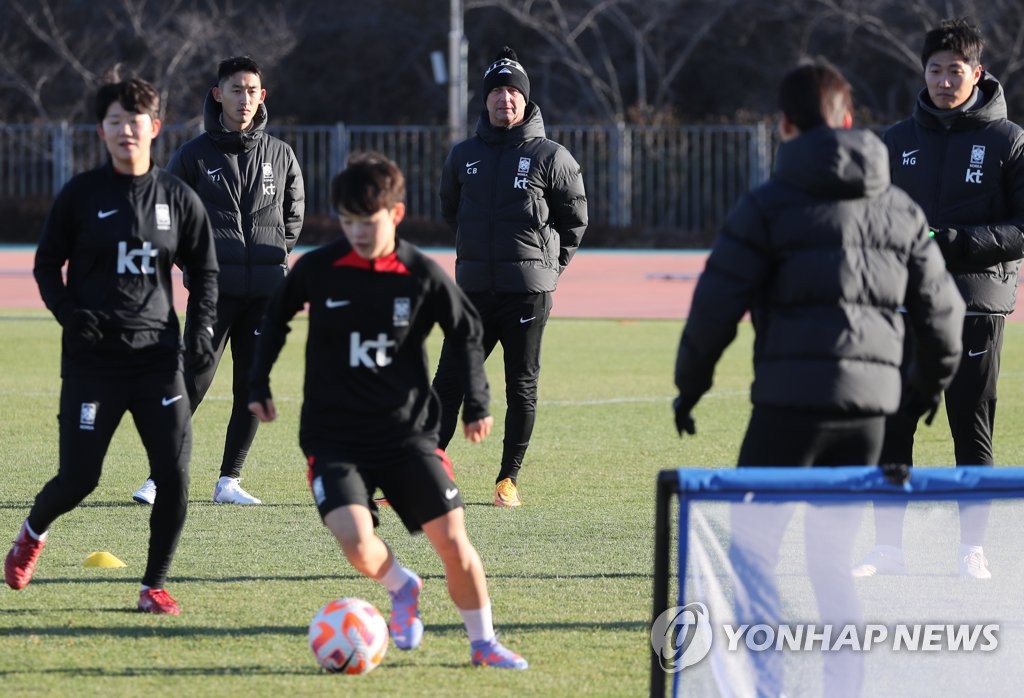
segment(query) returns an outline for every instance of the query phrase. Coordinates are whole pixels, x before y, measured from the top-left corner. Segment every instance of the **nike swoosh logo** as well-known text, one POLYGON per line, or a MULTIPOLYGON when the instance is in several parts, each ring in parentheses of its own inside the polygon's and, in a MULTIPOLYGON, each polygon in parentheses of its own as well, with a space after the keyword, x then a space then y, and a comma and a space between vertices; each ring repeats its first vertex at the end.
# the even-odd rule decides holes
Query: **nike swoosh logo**
POLYGON ((332 309, 342 307, 350 304, 350 300, 334 300, 330 298, 326 298, 326 308, 332 309))
POLYGON ((218 168, 211 170, 207 169, 206 172, 208 176, 211 176, 221 171, 224 168, 220 167, 222 168, 218 168))
POLYGON ((114 210, 102 211, 102 210, 97 212, 97 219, 104 219, 109 217, 117 213, 119 209, 112 209, 114 210))
POLYGON ((902 155, 903 159, 909 157, 918 152, 919 152, 920 149, 914 149, 916 150, 908 151, 903 151, 902 155))
POLYGON ((519 322, 522 324, 526 324, 536 319, 536 316, 531 316, 533 317, 525 318, 520 317, 519 322))
POLYGON ((258 330, 253 330, 252 332, 252 336, 254 337, 258 337, 263 333, 258 330))
POLYGON ((476 160, 478 161, 468 162, 466 163, 466 167, 467 169, 481 162, 480 160, 476 160))
POLYGON ((457 496, 458 492, 458 488, 451 488, 445 490, 445 497, 449 500, 453 499, 457 496))
POLYGON ((985 354, 989 350, 985 349, 987 350, 975 351, 969 351, 968 354, 969 357, 976 357, 985 354))
POLYGON ((183 396, 180 394, 173 397, 168 398, 166 397, 161 399, 161 404, 164 406, 168 406, 180 400, 183 396))

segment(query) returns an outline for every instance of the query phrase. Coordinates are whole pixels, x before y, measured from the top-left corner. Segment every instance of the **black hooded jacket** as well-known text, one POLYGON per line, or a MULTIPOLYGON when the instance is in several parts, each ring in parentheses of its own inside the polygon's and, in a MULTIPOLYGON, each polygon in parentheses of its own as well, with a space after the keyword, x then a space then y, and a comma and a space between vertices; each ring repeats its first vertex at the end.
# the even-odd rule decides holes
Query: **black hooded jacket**
POLYGON ((563 146, 546 138, 543 119, 539 107, 531 102, 527 107, 524 120, 511 128, 492 127, 485 110, 478 123, 475 136, 455 145, 444 164, 440 186, 442 214, 456 232, 456 281, 467 292, 529 293, 554 291, 560 274, 575 253, 588 224, 587 202, 580 166, 563 146))
POLYGON ((912 117, 893 125, 883 137, 889 149, 892 182, 906 191, 922 208, 931 227, 935 228, 947 265, 971 313, 1009 314, 1014 311, 1020 261, 1024 254, 1024 129, 1008 120, 1002 85, 987 72, 978 83, 981 106, 963 112, 947 127, 931 112, 927 89, 921 92, 912 117))
POLYGON ((714 368, 722 353, 736 335, 738 322, 749 310, 755 330, 753 404, 843 416, 891 415, 900 405, 904 323, 900 308, 903 304, 920 342, 913 383, 928 396, 947 387, 959 362, 964 305, 944 265, 938 246, 930 240, 922 211, 903 191, 890 185, 884 144, 870 132, 818 127, 780 146, 772 179, 743 196, 726 220, 696 287, 677 356, 675 379, 681 398, 694 403, 711 387, 714 368))
POLYGON ((213 227, 217 256, 220 267, 219 284, 221 296, 266 298, 287 271, 289 254, 295 245, 302 227, 305 205, 303 177, 291 146, 265 132, 268 111, 260 104, 251 128, 243 132, 225 130, 221 122, 222 108, 210 92, 207 96, 204 108, 204 133, 182 145, 171 158, 167 170, 183 180, 198 193, 204 204, 213 227))

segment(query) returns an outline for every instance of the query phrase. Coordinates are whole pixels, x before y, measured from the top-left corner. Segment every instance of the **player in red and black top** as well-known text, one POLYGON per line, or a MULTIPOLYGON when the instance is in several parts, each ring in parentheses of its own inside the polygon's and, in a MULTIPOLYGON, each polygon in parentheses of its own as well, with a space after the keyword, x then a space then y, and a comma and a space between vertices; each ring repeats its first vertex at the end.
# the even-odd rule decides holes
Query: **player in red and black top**
POLYGON ((108 445, 125 411, 131 413, 149 457, 151 471, 158 480, 159 494, 152 511, 148 560, 137 607, 145 612, 178 614, 179 606, 163 587, 185 518, 188 493, 188 470, 192 440, 189 403, 183 377, 181 334, 172 296, 171 266, 177 261, 192 277, 187 313, 194 330, 186 338, 186 360, 195 368, 213 361, 212 326, 215 320, 218 270, 209 220, 199 197, 182 182, 150 163, 151 144, 160 129, 158 93, 149 83, 135 79, 101 86, 96 98, 97 129, 111 157, 107 164, 74 177, 60 192, 45 223, 36 255, 34 273, 44 302, 63 327, 60 411, 60 460, 57 475, 41 489, 5 561, 5 580, 14 590, 28 585, 51 523, 75 507, 97 486, 108 445), (60 270, 67 261, 67 282, 60 270))
POLYGON ((433 325, 441 325, 448 343, 458 348, 466 398, 464 436, 479 443, 492 429, 479 317, 465 296, 435 263, 410 244, 396 239, 395 228, 405 215, 405 179, 397 165, 378 153, 356 155, 332 183, 332 202, 340 214, 344 238, 303 255, 270 298, 251 374, 251 410, 264 422, 277 417, 269 386, 270 370, 284 344, 290 319, 306 305, 309 309, 304 396, 300 426, 300 444, 308 460, 311 490, 325 526, 334 534, 350 563, 361 573, 382 583, 391 594, 390 634, 400 650, 418 647, 424 629, 417 610, 422 579, 398 563, 390 548, 376 535, 377 509, 371 497, 378 486, 410 532, 423 531, 444 563, 449 592, 463 618, 470 637, 472 663, 525 670, 527 662, 496 641, 483 566, 465 531, 463 503, 441 460, 448 458, 437 449, 439 403, 430 386, 424 344, 433 325))

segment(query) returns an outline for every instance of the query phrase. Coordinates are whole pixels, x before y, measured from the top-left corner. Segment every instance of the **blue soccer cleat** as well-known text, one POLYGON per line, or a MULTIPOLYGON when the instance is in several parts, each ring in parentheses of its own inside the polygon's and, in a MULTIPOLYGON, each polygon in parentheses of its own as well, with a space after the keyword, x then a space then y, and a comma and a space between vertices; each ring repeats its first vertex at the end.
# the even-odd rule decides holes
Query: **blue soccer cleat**
POLYGON ((413 573, 413 578, 408 582, 397 592, 391 593, 392 605, 389 626, 389 630, 391 637, 398 648, 404 650, 415 649, 421 643, 423 632, 423 625, 419 615, 418 600, 423 583, 420 577, 413 573))
POLYGON ((500 668, 523 670, 528 668, 528 662, 519 655, 505 647, 495 637, 489 640, 475 641, 471 643, 471 661, 474 666, 489 666, 500 668))

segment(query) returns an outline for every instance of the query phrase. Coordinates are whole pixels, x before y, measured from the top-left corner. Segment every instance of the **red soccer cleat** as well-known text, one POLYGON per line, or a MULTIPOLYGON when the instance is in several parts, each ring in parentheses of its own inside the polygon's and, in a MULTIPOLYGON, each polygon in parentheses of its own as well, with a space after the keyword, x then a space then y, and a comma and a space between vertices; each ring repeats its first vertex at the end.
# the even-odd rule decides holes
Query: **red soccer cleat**
POLYGON ((30 581, 33 575, 37 560, 45 543, 45 539, 36 539, 28 532, 27 521, 21 527, 5 560, 5 580, 9 587, 15 590, 23 589, 30 581))
POLYGON ((151 589, 141 590, 137 606, 139 611, 157 614, 179 615, 181 611, 177 601, 170 596, 164 589, 151 589))

